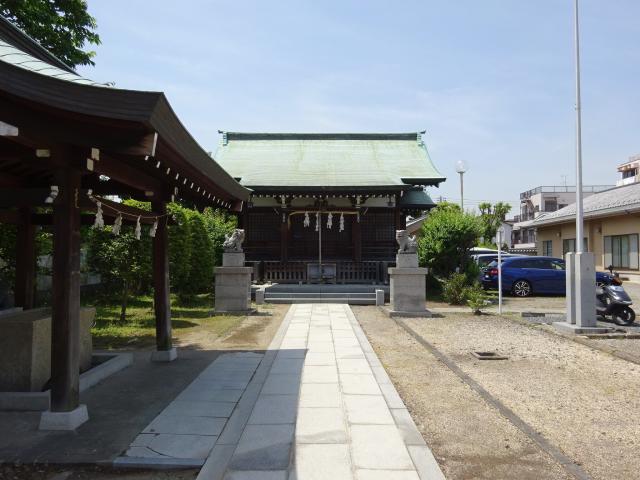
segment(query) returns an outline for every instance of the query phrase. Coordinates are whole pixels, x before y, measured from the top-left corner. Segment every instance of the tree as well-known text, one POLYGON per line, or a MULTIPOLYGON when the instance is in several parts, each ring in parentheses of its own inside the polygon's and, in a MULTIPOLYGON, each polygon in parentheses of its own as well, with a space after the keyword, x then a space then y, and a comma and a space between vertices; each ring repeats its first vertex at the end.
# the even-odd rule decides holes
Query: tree
POLYGON ((488 202, 483 202, 478 205, 478 209, 480 210, 480 220, 482 224, 482 237, 486 243, 491 242, 496 235, 498 229, 508 213, 511 209, 511 205, 503 202, 498 202, 494 205, 488 202))
POLYGON ((167 205, 167 210, 174 221, 168 226, 169 258, 169 266, 171 290, 178 294, 182 294, 189 291, 189 278, 191 267, 191 258, 192 250, 190 226, 188 219, 188 210, 176 203, 171 203, 167 205))
POLYGON ((431 268, 434 275, 446 276, 455 271, 458 266, 462 271, 466 271, 468 259, 468 251, 475 246, 483 230, 477 216, 462 212, 459 207, 455 209, 449 203, 442 208, 439 206, 433 209, 424 223, 418 245, 418 251, 421 265, 431 268))
POLYGON ((90 271, 100 274, 103 290, 119 296, 121 308, 120 315, 120 322, 126 321, 126 310, 130 296, 139 292, 146 290, 151 283, 151 239, 147 232, 143 231, 140 240, 136 239, 132 227, 123 225, 119 235, 113 235, 110 227, 90 230, 87 241, 87 265, 90 271))
POLYGON ((36 40, 54 55, 71 67, 79 65, 95 65, 92 59, 95 55, 95 51, 86 51, 82 49, 86 43, 100 45, 100 37, 95 31, 97 27, 96 20, 88 13, 86 0, 0 0, 0 14, 5 18, 36 40))

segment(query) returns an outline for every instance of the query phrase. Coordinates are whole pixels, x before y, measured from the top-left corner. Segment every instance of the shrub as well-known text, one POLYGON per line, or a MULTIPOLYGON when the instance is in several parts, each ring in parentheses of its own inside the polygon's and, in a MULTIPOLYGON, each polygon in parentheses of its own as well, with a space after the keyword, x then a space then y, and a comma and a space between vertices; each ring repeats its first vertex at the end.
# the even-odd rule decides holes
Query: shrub
POLYGON ((206 229, 202 214, 195 210, 188 210, 186 215, 189 225, 191 258, 187 284, 183 287, 183 295, 189 296, 194 294, 201 293, 211 290, 213 282, 214 255, 212 244, 206 229))
POLYGON ((488 302, 488 298, 486 293, 479 283, 476 282, 471 286, 466 287, 464 290, 464 295, 467 304, 475 315, 480 315, 482 309, 486 306, 488 302))
POLYGON ((235 217, 227 214, 225 211, 216 209, 206 208, 203 213, 204 224, 208 235, 212 245, 213 255, 213 261, 215 266, 219 266, 222 262, 223 245, 226 234, 231 234, 236 227, 237 222, 235 217))
POLYGON ((467 280, 465 275, 460 273, 454 273, 447 278, 443 283, 443 287, 442 296, 446 302, 452 305, 464 305, 466 299, 465 294, 467 286, 467 280))
POLYGON ((431 268, 435 276, 448 276, 458 268, 462 267, 461 271, 466 271, 466 266, 469 261, 468 252, 477 242, 482 230, 478 218, 473 215, 461 212, 459 208, 449 205, 435 207, 430 213, 422 228, 422 233, 418 246, 418 251, 421 265, 431 268))

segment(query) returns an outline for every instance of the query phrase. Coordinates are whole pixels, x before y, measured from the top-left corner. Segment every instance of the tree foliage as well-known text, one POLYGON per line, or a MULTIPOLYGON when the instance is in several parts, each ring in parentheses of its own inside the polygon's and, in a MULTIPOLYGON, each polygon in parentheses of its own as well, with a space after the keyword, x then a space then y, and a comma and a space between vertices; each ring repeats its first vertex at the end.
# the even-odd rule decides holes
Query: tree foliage
POLYGON ((40 43, 45 48, 72 68, 78 65, 95 65, 92 59, 95 55, 95 51, 86 51, 82 49, 87 43, 96 45, 100 44, 100 37, 95 31, 97 27, 96 20, 87 12, 87 4, 85 0, 0 0, 0 14, 40 43))
POLYGON ((152 275, 151 254, 151 238, 143 232, 140 240, 136 239, 132 226, 123 225, 119 235, 112 235, 110 226, 100 229, 90 229, 87 240, 87 266, 90 271, 100 274, 103 290, 119 297, 121 306, 120 321, 124 322, 126 318, 126 310, 130 296, 148 290, 151 284, 152 275))
POLYGON ((465 272, 467 268, 469 250, 476 245, 482 231, 482 227, 477 217, 471 214, 462 212, 459 207, 455 208, 450 204, 446 204, 441 207, 440 205, 432 210, 423 225, 418 247, 418 251, 421 265, 429 267, 435 275, 447 276, 459 268, 461 272, 465 272))
POLYGON ((191 249, 190 267, 188 277, 188 282, 183 289, 187 295, 203 292, 210 290, 213 284, 214 255, 213 246, 205 225, 204 219, 202 214, 195 210, 187 210, 187 220, 189 225, 189 229, 191 249))
POLYGON ((498 229, 511 209, 511 205, 503 202, 498 202, 494 205, 488 202, 483 202, 478 205, 478 209, 480 210, 480 219, 482 226, 482 236, 485 243, 489 243, 496 235, 498 229))
POLYGON ((222 264, 223 244, 225 240, 225 236, 231 233, 236 228, 237 224, 236 217, 228 214, 223 210, 208 208, 204 209, 203 217, 208 235, 212 243, 214 265, 218 266, 222 264))

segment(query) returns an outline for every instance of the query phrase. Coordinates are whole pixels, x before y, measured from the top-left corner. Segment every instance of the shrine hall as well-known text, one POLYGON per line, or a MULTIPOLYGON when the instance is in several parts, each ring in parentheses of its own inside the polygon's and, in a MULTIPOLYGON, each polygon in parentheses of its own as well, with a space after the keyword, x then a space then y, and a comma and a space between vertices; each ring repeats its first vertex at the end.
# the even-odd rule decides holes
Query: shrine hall
POLYGON ((252 192, 239 215, 239 227, 246 231, 244 247, 247 263, 254 266, 254 276, 257 281, 284 283, 387 283, 387 267, 394 265, 396 249, 395 231, 406 228, 407 215, 420 215, 436 206, 424 188, 440 185, 445 179, 432 162, 422 136, 424 132, 402 133, 350 133, 330 134, 221 132, 221 143, 213 158, 237 181, 252 192))

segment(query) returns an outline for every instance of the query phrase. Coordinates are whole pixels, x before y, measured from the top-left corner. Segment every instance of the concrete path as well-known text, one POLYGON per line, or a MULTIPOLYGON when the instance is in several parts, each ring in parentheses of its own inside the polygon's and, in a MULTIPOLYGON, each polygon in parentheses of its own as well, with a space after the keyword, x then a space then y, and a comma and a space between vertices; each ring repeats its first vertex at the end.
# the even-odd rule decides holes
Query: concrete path
MULTIPOLYGON (((371 347, 348 305, 330 304, 298 304, 292 305, 279 331, 219 436, 215 436, 215 444, 198 477, 202 480, 272 480, 355 479, 420 480, 444 478, 433 456, 421 437, 406 408, 371 347)), ((215 361, 210 368, 216 370, 215 361)))

